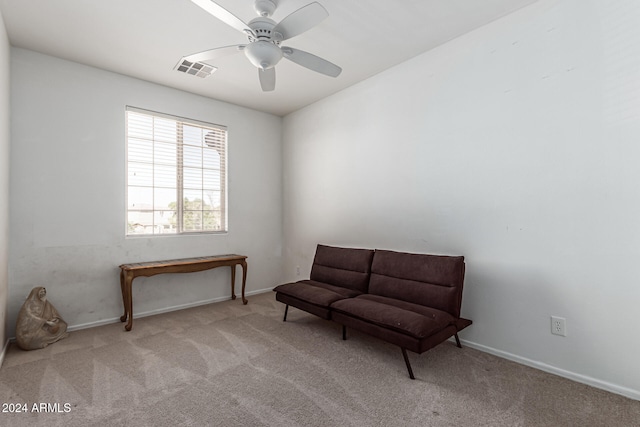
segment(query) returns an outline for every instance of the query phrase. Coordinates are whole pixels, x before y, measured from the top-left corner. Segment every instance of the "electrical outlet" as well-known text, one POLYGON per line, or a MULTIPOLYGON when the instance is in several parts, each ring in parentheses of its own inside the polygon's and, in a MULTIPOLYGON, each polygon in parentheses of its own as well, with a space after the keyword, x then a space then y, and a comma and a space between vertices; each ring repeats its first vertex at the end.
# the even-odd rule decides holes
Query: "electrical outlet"
POLYGON ((300 266, 296 266, 296 276, 300 276, 300 266))
POLYGON ((566 319, 561 317, 553 316, 551 316, 551 332, 552 334, 562 336, 566 336, 566 319))

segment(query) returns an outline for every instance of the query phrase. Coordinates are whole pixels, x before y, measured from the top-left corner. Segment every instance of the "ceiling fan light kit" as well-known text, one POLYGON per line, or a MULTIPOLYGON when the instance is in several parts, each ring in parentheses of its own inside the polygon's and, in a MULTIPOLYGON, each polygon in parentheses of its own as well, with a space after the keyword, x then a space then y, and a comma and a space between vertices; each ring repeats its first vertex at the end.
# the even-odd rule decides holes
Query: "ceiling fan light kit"
POLYGON ((195 75, 185 64, 199 64, 210 69, 209 75, 218 68, 206 64, 205 62, 242 51, 248 59, 258 70, 259 80, 263 91, 271 91, 275 89, 275 66, 283 57, 297 64, 316 72, 332 77, 337 77, 343 69, 326 60, 304 51, 279 44, 314 27, 328 16, 328 12, 318 2, 313 2, 293 12, 278 23, 270 19, 277 7, 277 0, 254 0, 254 8, 259 16, 246 24, 234 15, 211 0, 190 0, 195 4, 223 22, 240 31, 248 38, 248 43, 244 44, 217 48, 183 57, 176 67, 180 71, 195 75))
POLYGON ((258 41, 250 44, 244 49, 244 53, 251 63, 258 68, 265 70, 272 68, 283 58, 283 52, 278 46, 266 41, 258 41))

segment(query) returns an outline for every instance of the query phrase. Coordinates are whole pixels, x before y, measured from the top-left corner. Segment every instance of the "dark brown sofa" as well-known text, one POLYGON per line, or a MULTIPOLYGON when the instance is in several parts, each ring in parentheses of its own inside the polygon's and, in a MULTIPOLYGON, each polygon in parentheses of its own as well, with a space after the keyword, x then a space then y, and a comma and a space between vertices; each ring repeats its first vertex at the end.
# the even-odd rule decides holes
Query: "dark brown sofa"
POLYGON ((414 378, 406 350, 420 354, 454 336, 457 344, 461 348, 458 332, 471 324, 471 320, 460 317, 465 266, 463 257, 405 253, 383 250, 352 249, 318 245, 310 279, 278 286, 274 289, 277 300, 286 304, 284 320, 286 320, 289 305, 343 325, 343 339, 346 339, 346 327, 352 328, 399 346, 402 352, 410 378, 414 378))

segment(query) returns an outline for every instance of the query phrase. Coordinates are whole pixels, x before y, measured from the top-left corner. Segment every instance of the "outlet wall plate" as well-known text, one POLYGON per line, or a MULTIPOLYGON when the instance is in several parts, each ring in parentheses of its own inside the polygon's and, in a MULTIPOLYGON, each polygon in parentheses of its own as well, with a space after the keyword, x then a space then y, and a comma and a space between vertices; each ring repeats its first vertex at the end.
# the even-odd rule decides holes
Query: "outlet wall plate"
POLYGON ((564 336, 562 337, 566 336, 566 319, 561 317, 553 316, 551 316, 551 333, 555 335, 564 336))

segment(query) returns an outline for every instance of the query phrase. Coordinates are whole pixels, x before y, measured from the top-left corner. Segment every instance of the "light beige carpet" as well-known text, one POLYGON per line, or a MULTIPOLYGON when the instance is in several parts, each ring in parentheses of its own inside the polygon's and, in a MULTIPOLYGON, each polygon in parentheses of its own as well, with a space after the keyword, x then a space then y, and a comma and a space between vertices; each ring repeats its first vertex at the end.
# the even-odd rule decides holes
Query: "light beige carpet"
POLYGON ((341 341, 341 327, 291 307, 287 323, 282 322, 284 307, 271 292, 251 297, 247 306, 236 300, 135 320, 132 332, 125 332, 121 323, 72 332, 69 337, 42 350, 25 352, 12 345, 0 370, 0 403, 27 405, 27 413, 0 413, 0 425, 7 426, 444 426, 640 426, 640 403, 467 348, 460 349, 448 342, 419 356, 409 353, 417 380, 409 380, 399 348, 350 330, 348 341, 341 341), (33 412, 34 406, 54 412, 33 412))

